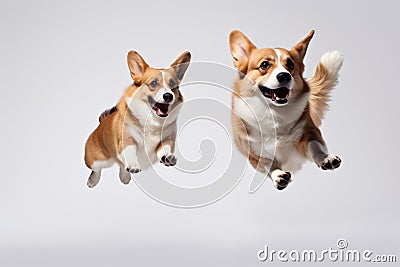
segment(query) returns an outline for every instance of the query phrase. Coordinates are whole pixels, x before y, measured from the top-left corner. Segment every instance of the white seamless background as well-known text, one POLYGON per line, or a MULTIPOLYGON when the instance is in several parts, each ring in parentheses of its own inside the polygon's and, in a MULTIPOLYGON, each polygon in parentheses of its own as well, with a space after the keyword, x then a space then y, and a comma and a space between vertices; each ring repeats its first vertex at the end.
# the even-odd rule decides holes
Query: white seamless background
MULTIPOLYGON (((279 249, 319 249, 333 246, 339 237, 345 237, 352 249, 369 249, 378 254, 399 254, 400 238, 398 155, 399 141, 399 100, 398 71, 399 66, 398 1, 256 1, 249 3, 242 1, 4 1, 0 2, 1 109, 0 266, 257 266, 265 264, 257 260, 257 252, 266 245, 279 249), (323 172, 309 162, 294 178, 294 182, 281 193, 267 180, 255 194, 247 194, 251 176, 245 175, 237 187, 223 199, 211 205, 196 209, 178 209, 163 205, 144 194, 134 183, 124 187, 119 181, 117 167, 104 171, 100 184, 91 191, 85 186, 89 171, 83 163, 83 148, 87 137, 97 125, 100 112, 116 103, 131 80, 126 63, 126 54, 131 49, 137 50, 151 66, 166 67, 183 51, 190 50, 194 61, 209 61, 232 66, 227 36, 234 29, 240 29, 259 47, 291 47, 312 29, 317 30, 306 57, 305 77, 311 77, 320 56, 328 50, 340 50, 344 56, 344 65, 340 73, 340 81, 322 128, 331 152, 341 156, 344 164, 335 172, 323 172)), ((228 104, 231 98, 212 87, 192 86, 181 89, 186 101, 206 96, 228 104)), ((194 142, 190 140, 181 146, 193 146, 194 142)))

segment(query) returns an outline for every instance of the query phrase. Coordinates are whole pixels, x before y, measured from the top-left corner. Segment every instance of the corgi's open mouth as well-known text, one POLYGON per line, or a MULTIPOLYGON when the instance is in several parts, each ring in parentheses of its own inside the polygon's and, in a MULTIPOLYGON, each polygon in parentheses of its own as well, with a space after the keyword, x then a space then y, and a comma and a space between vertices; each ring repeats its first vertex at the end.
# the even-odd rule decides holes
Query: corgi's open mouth
POLYGON ((169 104, 167 103, 160 103, 156 101, 150 96, 149 95, 148 100, 150 105, 155 112, 159 117, 166 117, 168 116, 169 108, 169 104))
POLYGON ((278 104, 286 104, 288 101, 289 93, 289 89, 285 87, 280 87, 275 89, 271 89, 267 87, 263 86, 259 86, 259 88, 262 93, 265 97, 270 99, 278 104))

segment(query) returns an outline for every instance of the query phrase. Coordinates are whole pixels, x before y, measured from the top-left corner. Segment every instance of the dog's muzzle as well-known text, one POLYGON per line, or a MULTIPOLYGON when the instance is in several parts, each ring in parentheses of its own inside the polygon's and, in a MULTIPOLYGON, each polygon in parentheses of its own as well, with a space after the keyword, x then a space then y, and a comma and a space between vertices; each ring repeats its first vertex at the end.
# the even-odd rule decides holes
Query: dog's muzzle
POLYGON ((148 98, 149 103, 151 107, 155 112, 157 116, 162 117, 167 117, 169 113, 169 103, 162 103, 155 101, 150 95, 148 98))
POLYGON ((289 94, 290 90, 286 87, 280 87, 275 89, 271 89, 267 87, 260 85, 259 88, 262 93, 265 97, 270 99, 280 105, 286 104, 288 101, 289 94))

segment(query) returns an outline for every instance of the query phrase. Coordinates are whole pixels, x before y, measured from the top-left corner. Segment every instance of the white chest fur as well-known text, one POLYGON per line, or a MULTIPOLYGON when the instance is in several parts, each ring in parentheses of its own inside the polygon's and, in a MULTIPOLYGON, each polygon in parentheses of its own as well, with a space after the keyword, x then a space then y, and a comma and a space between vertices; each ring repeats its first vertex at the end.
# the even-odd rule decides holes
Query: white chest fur
POLYGON ((249 134, 247 137, 253 151, 259 156, 270 159, 274 159, 280 163, 283 170, 293 172, 299 170, 306 159, 298 152, 295 146, 295 142, 300 138, 303 133, 304 123, 295 124, 303 112, 307 102, 308 96, 307 95, 283 107, 269 106, 266 100, 261 96, 254 96, 241 99, 237 98, 234 99, 234 105, 236 114, 247 123, 250 128, 249 134))
POLYGON ((157 157, 157 148, 160 144, 163 138, 169 137, 173 134, 175 129, 176 117, 166 119, 157 117, 151 109, 146 104, 141 101, 132 100, 131 106, 135 108, 131 110, 132 115, 138 119, 140 125, 132 124, 134 125, 127 125, 129 135, 134 138, 137 144, 136 153, 138 162, 142 170, 146 169, 159 160, 157 157))
POLYGON ((153 164, 159 161, 157 154, 157 149, 161 142, 163 138, 171 135, 175 128, 175 124, 170 124, 163 127, 162 125, 158 124, 153 124, 152 122, 148 122, 145 127, 143 127, 136 125, 132 125, 128 126, 128 132, 135 140, 137 144, 136 153, 138 162, 143 170, 149 167, 153 164))

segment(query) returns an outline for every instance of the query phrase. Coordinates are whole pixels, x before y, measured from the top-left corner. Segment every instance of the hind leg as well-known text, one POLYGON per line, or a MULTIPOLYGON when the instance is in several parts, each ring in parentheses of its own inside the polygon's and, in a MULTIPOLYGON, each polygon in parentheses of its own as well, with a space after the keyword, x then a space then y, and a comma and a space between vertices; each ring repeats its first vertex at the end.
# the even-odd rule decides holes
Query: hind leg
POLYGON ((128 185, 131 179, 131 175, 130 172, 129 172, 125 169, 123 165, 121 167, 120 165, 119 175, 120 181, 124 184, 128 185))
POLYGON ((92 172, 88 179, 87 184, 89 188, 93 188, 94 187, 98 184, 100 180, 101 174, 102 169, 111 167, 114 163, 114 160, 110 159, 109 160, 105 160, 95 161, 94 162, 90 168, 92 169, 92 172))
POLYGON ((87 184, 88 187, 91 188, 95 187, 99 182, 100 180, 101 175, 101 171, 95 172, 96 171, 92 171, 88 179, 87 184))

